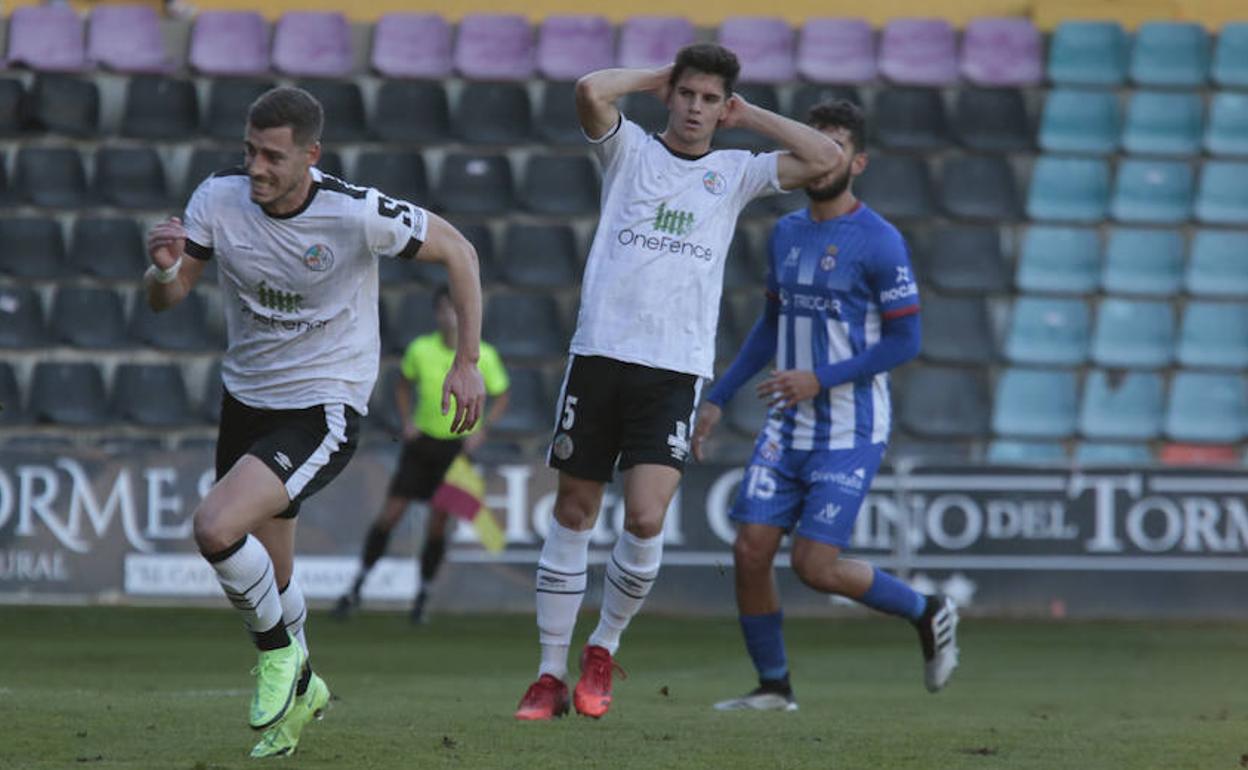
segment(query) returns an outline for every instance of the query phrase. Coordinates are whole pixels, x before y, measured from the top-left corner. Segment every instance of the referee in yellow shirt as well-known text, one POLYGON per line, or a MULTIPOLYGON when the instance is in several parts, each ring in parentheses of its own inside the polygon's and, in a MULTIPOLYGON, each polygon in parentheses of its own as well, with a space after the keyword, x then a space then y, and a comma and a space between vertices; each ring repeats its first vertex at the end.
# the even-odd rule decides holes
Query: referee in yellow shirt
MULTIPOLYGON (((454 409, 443 415, 441 408, 441 386, 455 355, 457 316, 446 286, 437 288, 433 298, 437 331, 415 338, 407 347, 400 366, 405 381, 400 381, 395 393, 400 415, 410 415, 404 422, 404 445, 397 468, 392 476, 384 505, 365 538, 360 568, 350 591, 339 598, 332 615, 343 620, 360 604, 360 589, 372 567, 386 552, 391 532, 412 501, 430 501, 455 458, 462 452, 470 455, 484 443, 487 428, 504 414, 509 400, 509 378, 496 350, 482 340, 478 366, 492 404, 484 420, 468 435, 451 433, 454 409), (420 395, 414 411, 410 400, 413 385, 420 395)), ((434 509, 427 518, 425 540, 420 559, 421 583, 411 611, 412 622, 422 622, 428 588, 443 560, 448 513, 434 509)))

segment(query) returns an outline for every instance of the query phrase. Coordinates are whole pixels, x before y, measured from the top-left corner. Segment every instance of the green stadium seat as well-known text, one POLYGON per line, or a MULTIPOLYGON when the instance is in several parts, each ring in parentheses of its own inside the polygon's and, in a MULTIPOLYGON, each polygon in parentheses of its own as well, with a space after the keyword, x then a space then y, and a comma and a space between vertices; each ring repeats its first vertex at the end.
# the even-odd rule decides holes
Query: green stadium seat
POLYGON ((1191 255, 1185 277, 1185 288, 1190 294, 1214 297, 1248 297, 1248 232, 1224 230, 1198 230, 1192 238, 1191 255))
POLYGON ((1092 360, 1099 366, 1130 368, 1155 368, 1168 366, 1173 358, 1175 332, 1173 309, 1168 301, 1131 300, 1111 297, 1101 301, 1097 314, 1097 320, 1092 337, 1091 350, 1092 360))
POLYGON ((1216 48, 1214 52, 1211 75, 1215 83, 1225 88, 1248 88, 1248 21, 1224 24, 1220 31, 1216 48))
POLYGON ((1191 215, 1194 181, 1192 167, 1186 162, 1128 158, 1119 164, 1114 193, 1110 207, 1112 216, 1119 221, 1135 223, 1178 224, 1187 221, 1191 215))
POLYGON ((1230 225, 1248 225, 1248 162, 1208 161, 1203 166, 1195 206, 1196 218, 1203 223, 1230 225))
POLYGON ((1203 104, 1200 96, 1193 92, 1136 91, 1129 101, 1121 145, 1127 152, 1135 154, 1179 155, 1193 155, 1199 153, 1203 128, 1203 104))
POLYGON ((1184 241, 1181 231, 1132 228, 1116 228, 1110 234, 1107 244, 1102 286, 1107 293, 1169 296, 1177 293, 1181 286, 1184 256, 1184 241))
POLYGON ((1105 218, 1108 209, 1110 180, 1108 164, 1103 160, 1042 156, 1037 160, 1033 169, 1027 204, 1027 213, 1032 219, 1088 223, 1098 223, 1105 218))
POLYGON ((1060 24, 1052 35, 1049 52, 1048 76, 1051 81, 1061 86, 1070 85, 1116 87, 1125 81, 1128 59, 1128 42, 1126 33, 1116 21, 1068 21, 1060 24))
POLYGON ((1087 359, 1090 332, 1090 314, 1086 303, 1081 300, 1022 296, 1015 303, 1004 351, 1007 358, 1014 363, 1065 366, 1079 366, 1087 359))
POLYGON ((1004 436, 1043 439, 1064 439, 1074 434, 1076 425, 1077 403, 1077 377, 1073 371, 1041 370, 1010 368, 1001 373, 996 386, 992 426, 994 433, 1004 436))
POLYGON ((1098 369, 1089 373, 1085 380, 1079 415, 1079 433, 1086 438, 1115 441, 1150 440, 1160 435, 1164 401, 1164 389, 1161 377, 1158 373, 1137 371, 1118 373, 1098 369))
POLYGON ((1066 448, 1060 442, 1048 441, 1022 441, 999 439, 991 442, 986 453, 986 459, 990 464, 1001 465, 1046 465, 1061 464, 1067 462, 1066 448))
POLYGON ((1144 23, 1137 30, 1129 68, 1129 75, 1136 84, 1144 86, 1183 87, 1195 88, 1204 84, 1209 74, 1210 60, 1210 43, 1208 35, 1202 26, 1193 22, 1159 22, 1144 23))
POLYGON ((1039 133, 1039 145, 1047 152, 1080 153, 1107 155, 1116 151, 1121 130, 1121 115, 1117 96, 1112 92, 1083 89, 1058 88, 1049 92, 1042 112, 1039 133))
POLYGON ((1177 351, 1178 362, 1183 366, 1197 368, 1248 369, 1248 306, 1238 303, 1196 301, 1188 303, 1184 309, 1177 351))
POLYGON ((1232 443, 1241 441, 1248 432, 1248 401, 1245 397, 1245 383, 1242 376, 1233 374, 1185 371, 1178 371, 1172 379, 1164 424, 1165 435, 1174 440, 1197 443, 1232 443))
POLYGON ((1152 451, 1147 444, 1110 443, 1104 442, 1080 442, 1075 446, 1074 461, 1075 466, 1135 466, 1152 464, 1156 461, 1152 451))
POLYGON ((1101 271, 1101 246, 1097 230, 1089 228, 1035 225, 1027 229, 1021 244, 1016 277, 1017 288, 1026 292, 1068 293, 1081 294, 1093 292, 1099 286, 1101 271))
POLYGON ((1204 147, 1210 154, 1217 155, 1248 156, 1248 93, 1222 91, 1214 94, 1211 99, 1209 124, 1204 137, 1204 147))

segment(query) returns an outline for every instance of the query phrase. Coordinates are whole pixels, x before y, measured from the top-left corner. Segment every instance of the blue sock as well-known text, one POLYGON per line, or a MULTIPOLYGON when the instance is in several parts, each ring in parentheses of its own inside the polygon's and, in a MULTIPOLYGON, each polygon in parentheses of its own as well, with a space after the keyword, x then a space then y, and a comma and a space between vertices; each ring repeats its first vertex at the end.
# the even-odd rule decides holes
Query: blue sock
POLYGON ((788 673, 787 661, 782 630, 783 612, 760 615, 740 615, 739 619, 745 640, 747 649, 761 680, 776 680, 784 678, 788 673))
POLYGON ((890 614, 904 617, 914 621, 921 617, 926 607, 926 597, 910 588, 907 584, 876 566, 873 570, 873 580, 871 586, 859 601, 869 607, 890 614))

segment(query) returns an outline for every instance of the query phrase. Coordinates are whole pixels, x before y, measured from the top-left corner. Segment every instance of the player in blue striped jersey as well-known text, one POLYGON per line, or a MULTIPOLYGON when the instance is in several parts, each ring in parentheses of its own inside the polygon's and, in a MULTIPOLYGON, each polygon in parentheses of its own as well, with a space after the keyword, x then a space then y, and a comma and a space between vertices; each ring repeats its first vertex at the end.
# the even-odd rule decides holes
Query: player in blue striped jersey
POLYGON ((851 181, 866 168, 863 113, 849 101, 820 104, 811 111, 809 123, 836 140, 853 160, 848 167, 807 187, 810 205, 779 220, 770 239, 766 306, 739 353, 700 409, 694 439, 696 457, 735 392, 773 359, 777 367, 758 387, 758 395, 772 405, 758 438, 731 516, 739 524, 734 550, 737 602, 746 645, 759 675, 759 687, 745 696, 716 704, 716 709, 796 710, 782 634, 782 613, 771 567, 784 534, 793 534, 791 564, 803 583, 819 591, 848 597, 875 609, 910 620, 917 627, 925 661, 925 686, 934 693, 944 687, 957 664, 956 608, 947 597, 920 595, 900 580, 866 562, 843 558, 862 502, 884 455, 891 421, 888 372, 917 355, 920 345, 919 299, 904 240, 896 228, 855 198, 851 181))

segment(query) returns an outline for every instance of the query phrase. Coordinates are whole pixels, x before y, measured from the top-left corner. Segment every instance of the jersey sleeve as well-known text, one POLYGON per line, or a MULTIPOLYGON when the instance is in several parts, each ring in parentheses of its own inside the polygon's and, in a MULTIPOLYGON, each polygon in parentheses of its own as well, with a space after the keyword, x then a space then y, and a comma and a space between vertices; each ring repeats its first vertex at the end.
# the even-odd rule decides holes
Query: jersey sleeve
POLYGON ((495 398, 508 390, 510 386, 509 376, 496 350, 491 346, 483 346, 481 348, 481 354, 478 368, 482 375, 483 380, 487 394, 495 398))
POLYGON ((620 112, 617 124, 604 135, 596 138, 586 135, 586 139, 591 145, 593 151, 603 166, 604 175, 608 175, 630 151, 645 139, 645 131, 637 124, 630 121, 620 112))
POLYGON ((880 305, 882 318, 886 320, 919 312, 919 297, 917 283, 913 276, 907 245, 899 232, 890 228, 882 233, 874 257, 869 264, 866 277, 871 296, 880 305))
POLYGON ((214 177, 209 177, 199 184, 188 203, 183 216, 183 225, 186 233, 185 254, 200 260, 210 260, 213 256, 212 215, 211 201, 214 188, 214 177))
POLYGON ((364 223, 366 239, 371 253, 378 257, 414 258, 427 238, 428 230, 428 215, 424 209, 409 202, 390 198, 374 188, 369 188, 364 199, 364 223))
POLYGON ((750 153, 745 161, 737 191, 739 205, 743 207, 755 198, 782 192, 778 175, 778 166, 779 152, 750 153))

